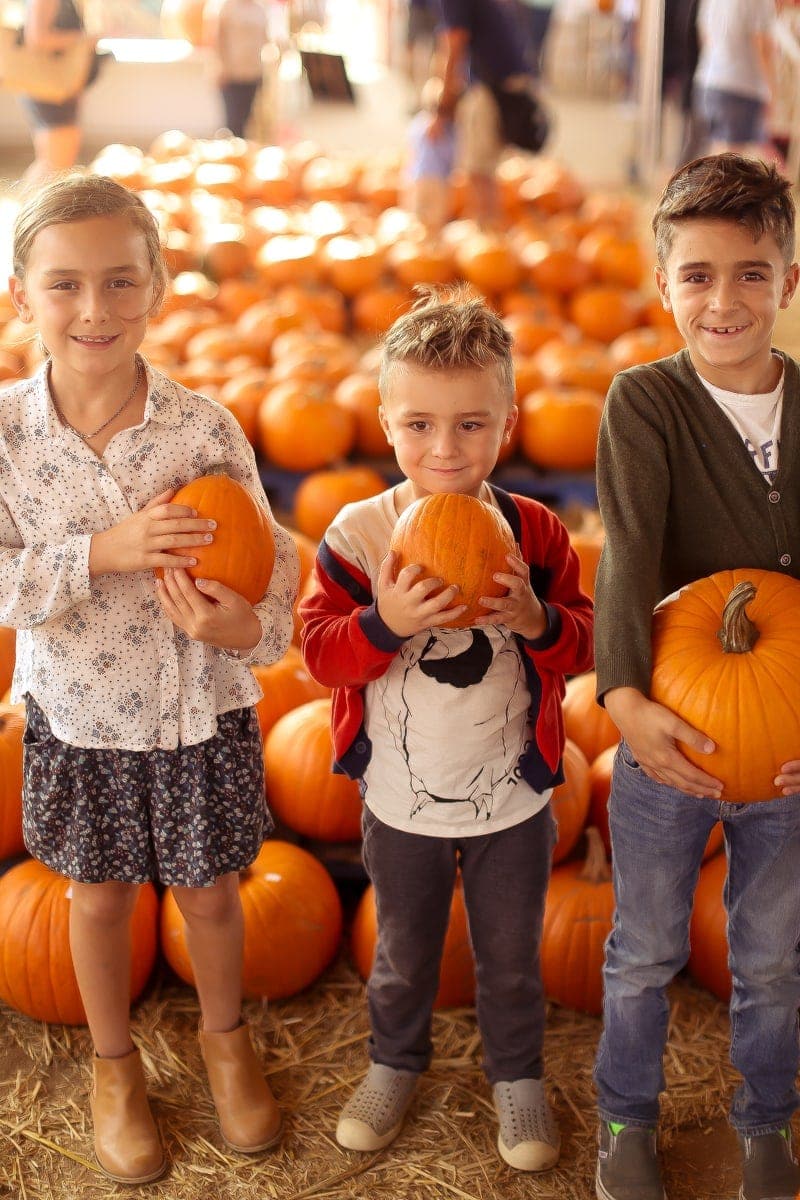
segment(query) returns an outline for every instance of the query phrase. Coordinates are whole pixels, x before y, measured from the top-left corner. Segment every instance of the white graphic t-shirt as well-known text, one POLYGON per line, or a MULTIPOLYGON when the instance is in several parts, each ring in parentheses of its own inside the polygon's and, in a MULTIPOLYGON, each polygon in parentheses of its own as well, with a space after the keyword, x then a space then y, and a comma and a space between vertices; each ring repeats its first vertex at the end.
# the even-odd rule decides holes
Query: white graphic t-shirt
POLYGON ((701 377, 702 382, 712 397, 732 423, 740 435, 757 468, 770 485, 774 482, 778 467, 779 447, 784 383, 783 370, 778 383, 771 392, 760 394, 742 394, 718 388, 701 377))

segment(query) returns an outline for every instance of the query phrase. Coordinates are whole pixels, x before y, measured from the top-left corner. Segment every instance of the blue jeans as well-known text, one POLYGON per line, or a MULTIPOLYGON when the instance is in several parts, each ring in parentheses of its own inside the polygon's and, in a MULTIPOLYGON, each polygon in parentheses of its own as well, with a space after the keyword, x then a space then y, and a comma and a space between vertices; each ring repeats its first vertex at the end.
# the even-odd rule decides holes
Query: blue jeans
POLYGON ((697 799, 647 778, 623 742, 615 759, 610 807, 616 905, 614 925, 606 946, 604 1024, 594 1071, 601 1118, 651 1128, 658 1120, 658 1095, 665 1087, 662 1063, 668 1020, 667 985, 688 960, 688 925, 703 852, 711 827, 722 820, 729 868, 725 889, 733 989, 730 1004, 730 1061, 743 1078, 732 1102, 731 1123, 740 1132, 753 1136, 782 1129, 800 1103, 795 1081, 800 1061, 797 1012, 800 1001, 800 794, 751 805, 697 799))

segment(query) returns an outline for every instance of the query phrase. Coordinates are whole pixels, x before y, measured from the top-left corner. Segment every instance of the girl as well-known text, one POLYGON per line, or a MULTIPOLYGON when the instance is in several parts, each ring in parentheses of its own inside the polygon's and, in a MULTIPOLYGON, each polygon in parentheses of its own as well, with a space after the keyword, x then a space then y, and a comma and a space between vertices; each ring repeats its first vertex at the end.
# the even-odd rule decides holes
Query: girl
POLYGON ((166 1168, 163 1151, 147 1101, 141 1062, 129 1032, 130 919, 140 882, 152 878, 171 885, 184 915, 201 1012, 200 1045, 225 1141, 246 1154, 267 1148, 279 1138, 281 1119, 239 1014, 243 931, 237 872, 253 860, 272 823, 265 809, 260 739, 253 706, 260 693, 247 664, 276 661, 289 644, 298 571, 292 538, 274 522, 257 475, 254 456, 235 419, 215 403, 172 382, 137 355, 150 316, 162 299, 166 281, 156 224, 141 200, 108 178, 71 176, 52 182, 22 205, 15 224, 10 292, 20 319, 37 330, 50 355, 36 375, 4 391, 0 434, 0 621, 19 629, 13 695, 26 701, 24 832, 29 852, 73 881, 69 940, 95 1050, 92 1101, 96 1157, 106 1175, 129 1185, 153 1180, 166 1168), (268 592, 255 607, 215 581, 193 581, 183 568, 195 563, 191 548, 213 539, 214 522, 170 501, 178 486, 220 467, 247 487, 272 520, 277 559, 268 592))

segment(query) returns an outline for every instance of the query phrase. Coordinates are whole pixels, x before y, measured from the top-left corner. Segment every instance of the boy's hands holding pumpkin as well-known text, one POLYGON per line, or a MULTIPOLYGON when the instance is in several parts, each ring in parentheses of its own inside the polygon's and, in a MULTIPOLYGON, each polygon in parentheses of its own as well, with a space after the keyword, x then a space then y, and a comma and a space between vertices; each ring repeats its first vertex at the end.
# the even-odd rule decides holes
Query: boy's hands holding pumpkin
POLYGON ((605 707, 640 766, 647 776, 655 781, 676 788, 693 796, 719 798, 723 786, 721 782, 695 766, 682 754, 676 743, 681 741, 701 753, 712 753, 715 747, 713 742, 664 706, 648 699, 637 689, 630 687, 618 687, 605 694, 605 707))
POLYGON ((465 605, 453 605, 459 589, 454 585, 445 587, 443 580, 435 578, 421 578, 422 567, 417 564, 410 564, 399 571, 396 580, 394 575, 397 556, 394 551, 390 551, 382 562, 376 586, 376 603, 379 614, 385 625, 398 637, 407 638, 428 628, 446 625, 465 610, 465 605))
POLYGON ((261 624, 253 608, 247 600, 231 589, 213 580, 195 580, 183 569, 165 569, 163 579, 156 579, 157 595, 165 615, 191 638, 223 649, 247 652, 255 648, 262 636, 261 624))
POLYGON ((547 619, 544 607, 531 587, 529 567, 520 556, 508 554, 506 558, 511 568, 509 572, 498 572, 493 575, 494 581, 508 588, 507 595, 499 597, 480 596, 480 605, 491 610, 490 614, 477 618, 475 625, 501 624, 527 640, 534 640, 542 636, 547 628, 547 619))

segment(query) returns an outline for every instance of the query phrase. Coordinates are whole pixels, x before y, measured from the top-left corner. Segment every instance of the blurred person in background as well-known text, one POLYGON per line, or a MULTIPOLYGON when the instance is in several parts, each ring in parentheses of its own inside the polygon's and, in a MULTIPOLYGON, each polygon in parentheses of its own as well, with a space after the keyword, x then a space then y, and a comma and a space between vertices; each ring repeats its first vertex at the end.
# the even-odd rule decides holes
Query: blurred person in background
POLYGON ((774 82, 773 67, 773 31, 777 16, 775 0, 700 0, 697 18, 700 52, 694 79, 693 102, 695 111, 705 124, 709 153, 732 151, 773 161, 780 156, 767 138, 774 82))
POLYGON ((431 71, 439 12, 438 0, 408 0, 407 19, 405 41, 405 65, 406 73, 412 93, 412 104, 415 111, 421 103, 421 90, 431 71))
POLYGON ((218 68, 217 81, 225 113, 225 126, 234 136, 243 137, 262 78, 262 51, 268 40, 268 16, 263 0, 220 0, 207 15, 207 42, 216 55, 218 68))
POLYGON ((441 15, 437 43, 443 86, 437 110, 428 128, 428 137, 433 140, 443 136, 448 128, 447 122, 455 115, 457 143, 457 165, 465 171, 467 178, 467 214, 483 225, 492 225, 499 217, 499 202, 495 174, 503 147, 500 110, 492 89, 525 90, 531 79, 515 6, 512 0, 439 0, 441 15))
POLYGON ((450 178, 455 165, 456 143, 454 120, 442 121, 440 134, 435 140, 427 137, 432 116, 437 114, 443 88, 442 80, 432 76, 424 85, 421 96, 421 108, 411 120, 408 131, 408 148, 405 172, 405 206, 418 217, 428 233, 437 235, 452 214, 452 194, 450 178))
POLYGON ((527 40, 526 54, 530 72, 538 80, 542 78, 545 45, 553 13, 557 0, 515 0, 524 35, 527 40))
MULTIPOLYGON (((81 131, 79 121, 79 109, 83 91, 59 104, 39 101, 25 95, 19 98, 31 130, 34 159, 21 178, 22 186, 37 185, 53 175, 70 168, 77 162, 81 144, 81 131)), ((32 48, 44 51, 62 50, 71 43, 86 36, 80 10, 74 0, 27 0, 23 27, 25 44, 32 48)))

